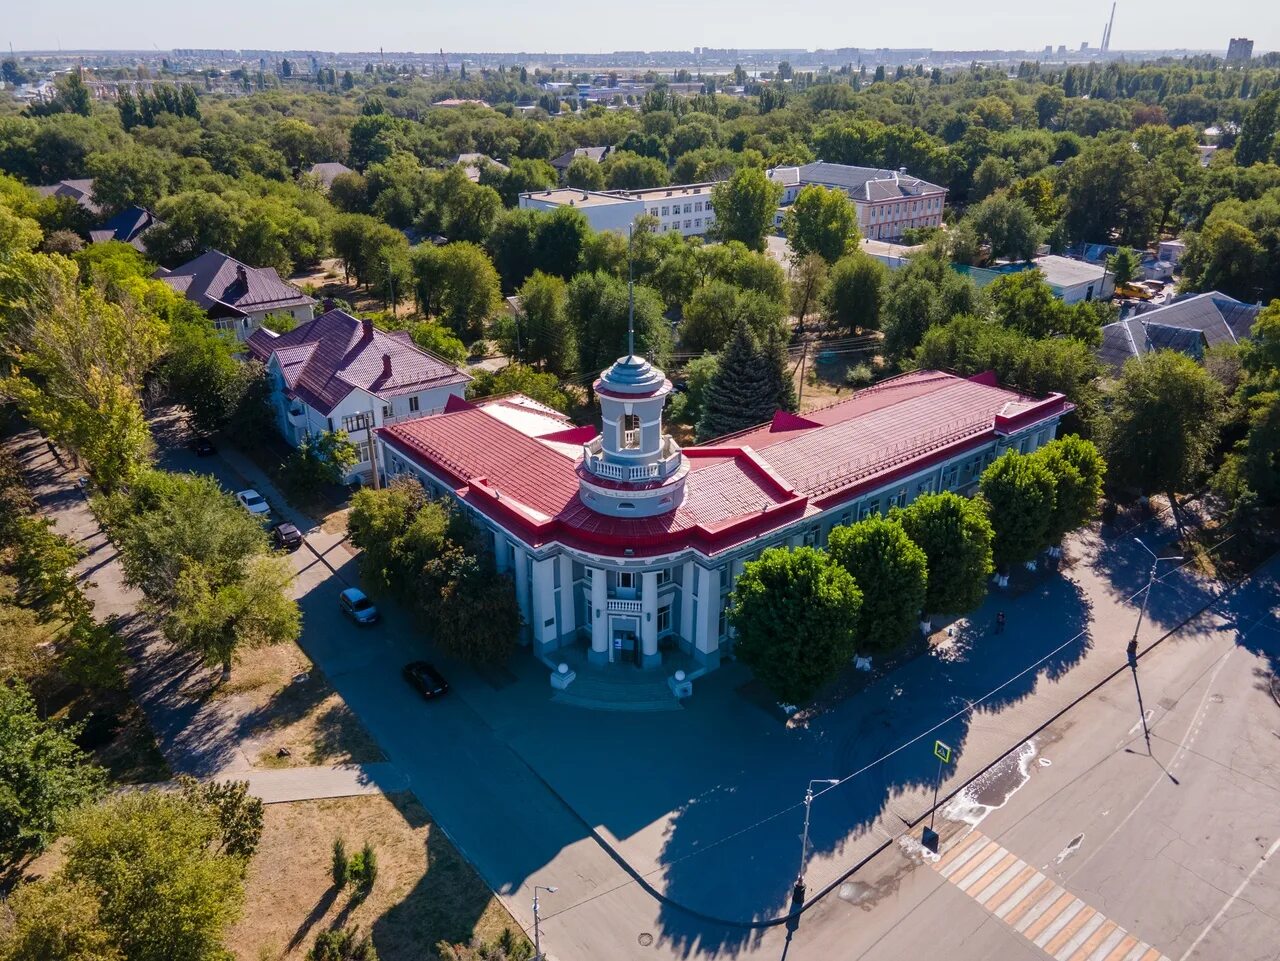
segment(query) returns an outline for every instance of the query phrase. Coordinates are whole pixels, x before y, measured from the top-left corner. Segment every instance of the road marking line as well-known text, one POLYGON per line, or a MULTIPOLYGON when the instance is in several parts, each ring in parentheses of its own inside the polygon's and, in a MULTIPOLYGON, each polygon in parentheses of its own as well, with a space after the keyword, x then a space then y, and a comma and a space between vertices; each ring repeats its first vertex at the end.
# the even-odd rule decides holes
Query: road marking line
POLYGON ((1095 956, 1100 959, 1106 955, 1112 947, 1122 939, 1125 932, 1113 921, 1107 920, 1081 945, 1064 961, 1088 961, 1095 956))
POLYGON ((998 893, 996 897, 987 902, 986 906, 994 909, 996 917, 1002 919, 1033 890, 1047 880, 1038 872, 1034 872, 1031 877, 1020 882, 1018 887, 1006 894, 1007 888, 998 893))
MULTIPOLYGON (((978 904, 1058 961, 1169 961, 1159 950, 1124 931, 1119 925, 976 829, 947 851, 932 867, 952 884, 972 897, 978 904)), ((1280 848, 1280 837, 1202 935, 1202 939, 1271 856, 1280 848)))
POLYGON ((1020 919, 1047 893, 1051 893, 1056 886, 1053 882, 1040 876, 1040 881, 1033 891, 1019 899, 1016 903, 1011 901, 1000 909, 1008 914, 1001 919, 1011 926, 1015 926, 1020 919))
POLYGON ((935 866, 940 871, 951 863, 965 850, 980 840, 985 840, 984 836, 976 830, 968 834, 943 854, 935 866))
POLYGON ((984 837, 984 844, 971 847, 952 863, 940 871, 943 877, 948 879, 965 865, 970 863, 975 857, 984 858, 999 846, 984 837))
POLYGON ((989 884, 980 891, 971 892, 979 904, 986 905, 987 899, 1005 887, 1014 877, 1027 877, 1034 870, 1019 859, 1015 859, 1014 863, 1012 864, 989 884))
POLYGON ((1180 961, 1186 961, 1226 913, 1261 869, 1280 848, 1280 837, 1277 837, 1246 877, 1241 882, 1204 929, 1182 956, 1180 961))
POLYGON ((1039 947, 1043 948, 1079 916, 1088 910, 1084 902, 1067 892, 1071 899, 1065 908, 1046 924, 1042 926, 1038 934, 1031 939, 1039 947))
POLYGON ((1015 855, 1006 851, 1001 859, 979 877, 971 882, 960 885, 961 889, 968 893, 976 898, 979 892, 985 890, 987 886, 1000 877, 1002 877, 1007 869, 1019 862, 1015 855))
POLYGON ((1057 887, 1054 893, 1058 895, 1056 899, 1050 902, 1045 909, 1034 915, 1029 921, 1024 919, 1021 932, 1030 940, 1034 940, 1065 911, 1076 901, 1075 896, 1057 887))
POLYGON ((1068 959, 1100 929, 1106 924, 1111 923, 1099 912, 1093 911, 1092 915, 1073 933, 1055 947, 1052 943, 1046 949, 1061 961, 1068 959))
POLYGON ((1122 940, 1102 961, 1123 961, 1139 942, 1138 938, 1131 934, 1126 934, 1122 940))
POLYGON ((957 872, 953 875, 953 883, 963 891, 972 883, 986 874, 1006 853, 998 844, 993 844, 993 848, 987 856, 980 861, 975 858, 963 871, 957 872))

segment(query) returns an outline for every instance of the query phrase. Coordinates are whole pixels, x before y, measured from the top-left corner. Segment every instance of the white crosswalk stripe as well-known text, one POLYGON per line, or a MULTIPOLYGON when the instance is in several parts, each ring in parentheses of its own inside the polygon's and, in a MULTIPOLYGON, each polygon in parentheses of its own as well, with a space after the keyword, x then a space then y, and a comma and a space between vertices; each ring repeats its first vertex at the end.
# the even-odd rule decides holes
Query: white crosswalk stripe
POLYGON ((1057 961, 1170 961, 1160 951, 1126 930, 975 829, 948 847, 932 865, 941 876, 1057 961))

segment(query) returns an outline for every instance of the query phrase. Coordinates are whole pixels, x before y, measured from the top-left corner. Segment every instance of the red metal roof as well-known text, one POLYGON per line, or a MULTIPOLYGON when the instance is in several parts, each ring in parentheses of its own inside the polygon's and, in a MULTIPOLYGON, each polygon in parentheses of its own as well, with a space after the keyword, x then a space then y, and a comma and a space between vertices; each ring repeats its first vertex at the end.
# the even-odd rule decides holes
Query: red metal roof
POLYGON ((265 364, 275 355, 292 394, 322 413, 328 414, 356 387, 380 397, 389 398, 428 389, 469 382, 470 376, 413 343, 403 332, 385 332, 340 310, 332 310, 279 336, 261 327, 246 341, 250 351, 265 364))
POLYGON ((385 441, 453 486, 457 495, 534 545, 555 541, 598 552, 652 554, 694 547, 709 555, 906 475, 986 443, 997 435, 1067 413, 1072 407, 1060 394, 1039 400, 994 386, 983 376, 968 380, 932 370, 895 377, 828 407, 798 416, 780 413, 772 423, 684 451, 690 466, 683 505, 654 518, 616 518, 593 512, 580 501, 577 468, 582 454, 568 455, 569 445, 527 435, 473 404, 378 431, 385 441))

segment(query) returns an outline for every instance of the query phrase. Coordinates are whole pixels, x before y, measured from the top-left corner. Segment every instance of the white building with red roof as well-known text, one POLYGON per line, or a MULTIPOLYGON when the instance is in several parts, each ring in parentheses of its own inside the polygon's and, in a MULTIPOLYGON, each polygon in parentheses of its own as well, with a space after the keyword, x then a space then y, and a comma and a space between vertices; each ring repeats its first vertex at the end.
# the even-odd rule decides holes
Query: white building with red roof
POLYGON ((671 385, 662 372, 634 354, 617 361, 594 384, 602 409, 602 428, 576 426, 565 417, 518 395, 481 402, 451 401, 441 414, 377 430, 381 464, 389 474, 417 476, 432 495, 452 497, 490 534, 499 570, 510 570, 530 638, 544 658, 561 646, 582 644, 593 662, 627 662, 654 669, 668 650, 684 650, 709 670, 732 640, 725 615, 727 596, 744 565, 770 546, 824 545, 830 529, 907 503, 924 492, 972 490, 984 468, 1010 446, 1028 452, 1053 439, 1060 419, 1074 408, 1060 393, 1037 399, 998 386, 991 374, 970 378, 923 370, 886 380, 834 405, 800 415, 779 412, 769 424, 683 450, 663 431, 662 412, 671 385))
POLYGON ((294 446, 308 435, 344 429, 359 449, 360 459, 346 480, 368 477, 374 469, 370 459, 374 429, 443 412, 451 399, 460 400, 472 376, 414 344, 406 331, 385 332, 336 308, 281 335, 266 328, 258 328, 245 342, 250 353, 265 365, 272 391, 271 402, 282 435, 294 446))

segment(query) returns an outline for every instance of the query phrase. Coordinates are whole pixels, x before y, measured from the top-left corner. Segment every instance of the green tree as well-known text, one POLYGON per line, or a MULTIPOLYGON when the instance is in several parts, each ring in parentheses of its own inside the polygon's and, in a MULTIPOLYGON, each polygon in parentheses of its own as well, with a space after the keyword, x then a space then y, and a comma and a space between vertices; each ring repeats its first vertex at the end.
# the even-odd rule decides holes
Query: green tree
POLYGON ((579 189, 600 191, 605 188, 605 175, 600 163, 586 156, 573 158, 566 171, 565 177, 567 186, 579 189))
POLYGON ((217 781, 201 782, 188 775, 179 775, 178 781, 180 796, 194 807, 212 816, 217 825, 219 834, 213 845, 216 851, 249 861, 257 851, 264 827, 264 805, 261 799, 248 793, 248 781, 217 781))
POLYGON ((860 252, 855 252, 840 259, 832 266, 822 300, 823 313, 827 322, 854 333, 878 330, 880 326, 888 271, 877 259, 860 252))
POLYGON ((568 397, 561 387, 557 377, 550 373, 541 373, 523 364, 512 363, 496 371, 479 370, 467 388, 468 397, 479 398, 514 393, 519 393, 559 411, 567 411, 569 403, 568 397))
POLYGON ((215 849, 220 829, 216 817, 178 796, 154 792, 120 794, 93 806, 82 808, 68 818, 66 860, 59 877, 92 892, 97 901, 99 921, 128 961, 217 961, 225 956, 224 933, 239 916, 243 899, 244 860, 215 849))
POLYGON ((822 303, 829 276, 828 263, 819 253, 809 253, 797 259, 794 264, 791 281, 791 309, 802 327, 812 308, 822 303))
POLYGON ((244 213, 235 204, 216 193, 204 190, 189 190, 167 196, 156 203, 154 211, 157 222, 147 233, 147 252, 162 264, 172 267, 193 259, 209 249, 231 252, 237 247, 245 227, 244 213))
POLYGON ((1031 459, 1040 461, 1048 470, 1055 482, 1054 508, 1048 522, 1048 537, 1050 545, 1056 545, 1070 532, 1088 523, 1096 516, 1103 489, 1106 465, 1094 444, 1075 435, 1071 435, 1050 441, 1031 455, 1031 459))
POLYGON ((520 303, 519 314, 515 320, 520 336, 521 358, 559 376, 566 376, 578 362, 573 337, 573 329, 567 318, 567 285, 561 278, 536 271, 522 285, 519 292, 520 303))
POLYGON ((424 350, 428 351, 455 366, 461 366, 466 363, 468 356, 467 346, 450 330, 437 323, 428 321, 414 324, 410 328, 410 335, 415 345, 424 350))
POLYGON ((11 922, 0 934, 0 960, 9 961, 126 961, 111 932, 101 924, 99 903, 90 885, 73 885, 59 879, 20 884, 9 897, 8 906, 11 922))
POLYGON ((846 527, 835 527, 828 537, 828 553, 833 561, 849 572, 862 591, 863 600, 857 623, 857 641, 860 650, 890 651, 906 640, 915 628, 924 607, 927 591, 927 559, 924 551, 909 538, 897 520, 873 517, 846 527))
POLYGON ((421 244, 412 251, 411 262, 415 294, 420 310, 427 315, 436 317, 459 337, 476 339, 483 334, 485 324, 498 311, 501 299, 498 275, 491 260, 481 247, 466 242, 458 242, 439 247, 421 244))
POLYGON ((1280 91, 1272 90, 1257 97, 1246 114, 1235 149, 1235 162, 1242 167, 1277 159, 1277 133, 1280 129, 1280 91))
POLYGON ((652 157, 646 157, 627 150, 614 150, 602 165, 607 186, 610 190, 627 189, 636 189, 661 186, 668 183, 668 175, 666 166, 662 161, 652 157))
POLYGON ((168 192, 169 172, 159 152, 134 147, 129 149, 93 154, 88 159, 87 171, 93 178, 93 200, 111 214, 133 206, 153 208, 164 194, 168 192))
POLYGON ((239 408, 260 366, 246 364, 237 357, 239 348, 230 335, 217 331, 206 321, 174 324, 171 331, 172 347, 164 362, 162 370, 164 380, 174 399, 187 410, 194 428, 203 433, 213 433, 226 425, 239 408))
POLYGON ((707 386, 702 416, 698 424, 699 439, 708 439, 752 427, 769 421, 779 409, 788 409, 794 406, 794 397, 785 391, 791 384, 785 368, 779 371, 779 361, 785 362, 785 356, 764 348, 745 322, 740 321, 734 330, 733 336, 719 358, 718 369, 707 386))
POLYGON ((995 532, 993 548, 995 564, 1002 569, 1017 563, 1032 561, 1053 540, 1050 526, 1056 507, 1056 485, 1054 476, 1042 460, 1022 455, 1015 449, 1009 449, 983 472, 980 485, 981 494, 990 506, 990 514, 995 532))
POLYGON ((1005 326, 1038 340, 1060 336, 1074 338, 1091 345, 1100 344, 1103 314, 1090 303, 1064 304, 1056 295, 1038 270, 1025 270, 1000 276, 984 288, 994 317, 1005 326))
POLYGON ((986 578, 993 571, 992 548, 994 533, 983 502, 948 492, 922 495, 906 507, 891 511, 890 518, 898 521, 909 538, 925 552, 928 562, 925 610, 937 614, 959 614, 976 607, 986 594, 986 578))
MULTIPOLYGON (((361 550, 360 561, 361 576, 374 592, 397 593, 403 574, 401 541, 410 524, 426 504, 426 495, 418 481, 405 478, 393 478, 386 487, 379 489, 362 488, 353 495, 348 518, 348 528, 353 544, 361 550)), ((439 524, 443 532, 444 517, 439 524)))
POLYGON ((686 349, 696 351, 718 351, 726 345, 739 322, 744 322, 758 338, 764 340, 771 336, 786 336, 782 304, 756 291, 745 291, 721 280, 713 280, 694 291, 693 296, 685 306, 681 334, 682 343, 686 349))
POLYGON ((1111 411, 1103 443, 1112 488, 1119 491, 1135 491, 1141 494, 1166 493, 1176 508, 1175 493, 1193 489, 1203 476, 1219 436, 1223 399, 1222 388, 1194 359, 1173 351, 1156 351, 1128 360, 1111 394, 1111 411))
POLYGON ((747 562, 733 589, 730 618, 736 634, 735 652, 784 703, 805 704, 853 658, 862 595, 851 574, 821 551, 804 547, 792 550, 773 547, 764 551, 759 560, 747 562))
POLYGON ((360 462, 359 450, 345 430, 322 432, 304 437, 285 460, 281 473, 281 481, 292 496, 303 502, 310 502, 321 496, 325 487, 341 484, 350 470, 360 462))
MULTIPOLYGON (((578 371, 587 376, 606 368, 626 352, 629 309, 629 296, 626 281, 598 272, 593 274, 577 274, 568 287, 567 316, 573 328, 578 354, 578 371)), ((636 352, 662 365, 670 351, 671 340, 670 327, 664 316, 661 298, 649 287, 636 284, 634 294, 635 338, 636 352)))
POLYGON ((744 167, 737 170, 726 180, 712 188, 711 203, 716 215, 713 233, 719 240, 740 242, 750 249, 759 251, 765 249, 765 238, 772 228, 776 211, 782 195, 782 186, 768 178, 763 171, 757 168, 744 167))
POLYGON ((0 684, 0 772, 4 773, 0 790, 0 852, 10 857, 41 850, 55 838, 62 819, 73 809, 102 795, 106 786, 105 774, 76 744, 82 725, 68 725, 40 718, 28 689, 20 683, 0 684))
POLYGON ((966 217, 982 242, 989 246, 992 258, 1031 261, 1046 234, 1036 221, 1034 211, 1023 201, 1001 193, 987 198, 972 208, 966 217))
POLYGON ((1133 250, 1126 247, 1117 248, 1116 253, 1108 257, 1106 262, 1107 268, 1114 276, 1114 281, 1117 286, 1126 285, 1135 279, 1139 270, 1138 258, 1133 250))
POLYGON ((843 191, 811 184, 803 188, 788 208, 783 221, 783 228, 794 256, 798 259, 812 253, 820 254, 827 263, 833 263, 843 257, 858 241, 857 212, 849 198, 843 191))

